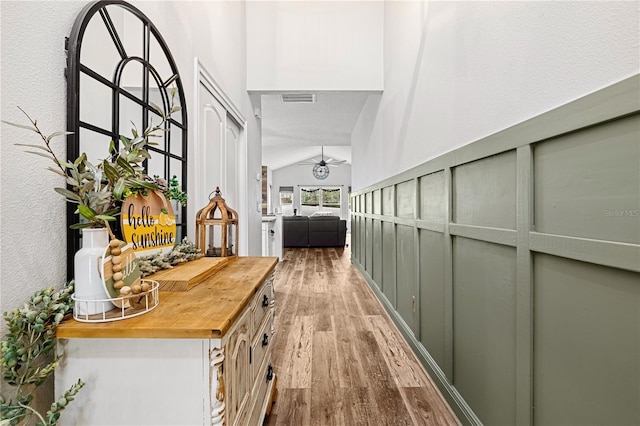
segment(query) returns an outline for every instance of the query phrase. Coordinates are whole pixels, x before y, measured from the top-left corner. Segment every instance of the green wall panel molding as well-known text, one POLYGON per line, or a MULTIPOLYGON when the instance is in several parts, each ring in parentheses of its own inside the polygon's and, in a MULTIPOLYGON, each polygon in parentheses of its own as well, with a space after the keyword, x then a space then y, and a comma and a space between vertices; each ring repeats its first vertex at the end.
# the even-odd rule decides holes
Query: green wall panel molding
POLYGON ((534 417, 536 425, 640 425, 640 288, 638 274, 542 254, 534 256, 535 321, 534 325, 535 405, 534 417))
POLYGON ((399 218, 415 218, 414 214, 415 210, 415 189, 414 182, 412 179, 411 181, 403 182, 396 185, 396 211, 395 215, 399 218))
POLYGON ((370 276, 373 276, 373 266, 374 268, 373 259, 374 252, 373 227, 373 220, 365 217, 365 238, 366 242, 365 253, 365 262, 366 270, 370 276))
POLYGON ((516 252, 514 248, 459 237, 455 237, 453 243, 454 347, 454 377, 453 384, 485 425, 514 425, 516 420, 515 407, 516 382, 515 377, 516 359, 515 355, 516 343, 515 321, 516 315, 516 252))
POLYGON ((532 425, 533 413, 532 381, 533 369, 533 341, 532 332, 533 322, 532 295, 533 291, 532 278, 532 254, 530 250, 530 236, 532 227, 533 209, 533 160, 532 149, 530 144, 517 148, 517 182, 516 186, 517 196, 517 224, 516 247, 517 264, 516 293, 516 425, 532 425))
MULTIPOLYGON (((445 276, 445 265, 444 234, 421 229, 419 234, 420 246, 420 331, 420 341, 431 355, 437 364, 444 367, 446 362, 445 317, 446 313, 445 276)), ((452 371, 445 371, 448 378, 452 382, 452 371)))
POLYGON ((416 308, 417 299, 416 260, 416 254, 414 248, 414 232, 413 228, 401 225, 397 225, 396 230, 396 254, 397 258, 396 285, 396 308, 400 315, 415 335, 417 335, 416 308))
POLYGON ((365 217, 360 216, 358 225, 359 237, 359 252, 360 256, 364 265, 366 256, 366 228, 365 217))
POLYGON ((382 288, 386 297, 394 308, 396 307, 396 248, 395 225, 392 223, 386 222, 382 222, 382 256, 383 262, 382 269, 383 279, 381 288, 382 288))
POLYGON ((373 213, 377 215, 382 215, 382 211, 381 190, 380 189, 373 191, 373 213))
POLYGON ((394 193, 394 187, 393 186, 389 187, 381 188, 382 194, 382 214, 386 216, 393 216, 395 211, 394 200, 395 196, 394 193))
POLYGON ((439 171, 419 178, 420 194, 420 213, 419 217, 426 222, 440 223, 444 223, 446 219, 445 212, 445 178, 444 171, 439 171))
POLYGON ((638 272, 640 272, 640 245, 615 242, 545 234, 531 232, 529 236, 530 242, 529 246, 532 251, 537 252, 551 254, 577 260, 638 272))
POLYGON ((640 96, 640 74, 606 88, 432 160, 352 194, 352 262, 360 270, 464 425, 640 425, 640 96))
POLYGON ((475 161, 453 168, 453 223, 482 226, 495 228, 516 229, 516 155, 514 150, 508 152, 475 161))
POLYGON ((534 146, 534 174, 536 178, 535 203, 535 226, 536 232, 636 244, 640 244, 640 175, 637 170, 640 159, 640 114, 616 120, 591 128, 554 138, 534 146))
POLYGON ((517 234, 515 230, 465 225, 451 223, 449 226, 449 234, 454 235, 504 245, 515 247, 517 242, 517 234))
POLYGON ((382 272, 383 262, 382 229, 382 224, 380 220, 373 220, 373 273, 372 278, 374 282, 379 283, 381 290, 383 289, 382 285, 383 281, 383 276, 382 272))
POLYGON ((445 224, 443 223, 433 222, 422 220, 417 220, 416 219, 415 224, 419 229, 423 229, 441 233, 445 233, 445 224))

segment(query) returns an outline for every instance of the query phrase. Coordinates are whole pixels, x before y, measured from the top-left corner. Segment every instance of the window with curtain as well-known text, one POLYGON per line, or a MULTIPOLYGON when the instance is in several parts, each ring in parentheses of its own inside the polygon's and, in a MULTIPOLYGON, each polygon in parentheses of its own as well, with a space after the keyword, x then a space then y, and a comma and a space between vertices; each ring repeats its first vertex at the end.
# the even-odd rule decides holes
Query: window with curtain
POLYGON ((316 207, 320 205, 320 188, 301 188, 300 198, 301 206, 316 207))
POLYGON ((279 199, 282 212, 285 215, 293 215, 293 186, 279 186, 279 199))
POLYGON ((322 188, 322 206, 329 207, 340 208, 341 202, 341 193, 340 188, 336 188, 332 189, 328 188, 322 188))
POLYGON ((301 215, 310 215, 317 212, 326 212, 340 217, 341 203, 341 188, 337 187, 300 187, 300 195, 301 215))

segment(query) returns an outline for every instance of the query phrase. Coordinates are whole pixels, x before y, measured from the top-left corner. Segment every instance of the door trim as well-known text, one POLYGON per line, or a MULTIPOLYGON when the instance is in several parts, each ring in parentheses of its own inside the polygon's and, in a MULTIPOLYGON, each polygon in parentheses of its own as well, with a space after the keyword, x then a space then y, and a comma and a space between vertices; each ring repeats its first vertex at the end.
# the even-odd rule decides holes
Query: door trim
MULTIPOLYGON (((247 161, 247 120, 206 69, 198 57, 194 57, 194 111, 199 111, 199 87, 201 83, 226 110, 228 115, 237 123, 240 129, 240 135, 238 139, 237 160, 237 176, 238 206, 236 206, 239 218, 239 240, 238 254, 245 257, 248 253, 248 225, 249 221, 248 208, 248 191, 247 172, 248 168, 247 161)), ((202 153, 199 145, 200 129, 199 114, 195 114, 194 131, 194 158, 200 158, 202 153)), ((193 191, 194 195, 200 193, 202 183, 197 180, 203 175, 200 162, 196 161, 194 173, 193 191)), ((203 206, 188 206, 189 217, 195 217, 196 211, 203 206)))

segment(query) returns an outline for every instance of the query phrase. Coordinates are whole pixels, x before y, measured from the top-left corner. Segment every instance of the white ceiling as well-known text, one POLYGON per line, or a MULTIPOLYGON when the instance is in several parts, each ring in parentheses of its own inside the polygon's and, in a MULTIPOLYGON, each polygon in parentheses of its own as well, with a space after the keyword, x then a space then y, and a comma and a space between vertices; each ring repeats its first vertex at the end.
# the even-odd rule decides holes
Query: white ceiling
POLYGON ((368 96, 367 92, 321 92, 316 94, 316 103, 283 103, 280 94, 263 94, 261 99, 262 142, 263 148, 262 163, 274 170, 312 158, 319 159, 324 146, 324 159, 333 158, 351 163, 351 133, 368 96))

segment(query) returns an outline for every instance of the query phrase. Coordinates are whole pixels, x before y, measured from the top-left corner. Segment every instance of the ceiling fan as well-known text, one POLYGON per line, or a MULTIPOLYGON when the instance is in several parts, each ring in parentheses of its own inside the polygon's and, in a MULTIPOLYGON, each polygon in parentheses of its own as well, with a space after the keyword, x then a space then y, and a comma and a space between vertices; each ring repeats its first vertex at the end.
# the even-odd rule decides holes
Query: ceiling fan
POLYGON ((313 159, 297 163, 299 165, 312 165, 314 166, 312 171, 315 178, 321 180, 326 178, 329 174, 329 166, 336 167, 346 162, 346 160, 337 160, 332 158, 328 158, 325 162, 323 151, 323 147, 321 147, 321 159, 319 160, 313 159))

